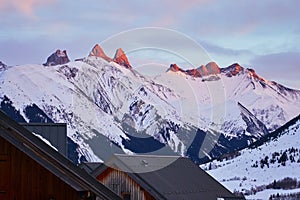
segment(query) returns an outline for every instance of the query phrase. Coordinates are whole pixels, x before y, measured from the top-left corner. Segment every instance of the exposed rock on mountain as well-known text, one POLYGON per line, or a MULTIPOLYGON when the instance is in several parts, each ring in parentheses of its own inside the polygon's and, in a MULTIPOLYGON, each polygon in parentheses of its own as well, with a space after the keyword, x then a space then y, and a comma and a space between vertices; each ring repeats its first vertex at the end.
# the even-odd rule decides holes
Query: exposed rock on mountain
POLYGON ((200 66, 197 70, 198 70, 201 77, 206 76, 220 74, 220 69, 218 65, 214 62, 211 62, 209 63, 204 66, 205 65, 200 66))
POLYGON ((222 72, 226 74, 226 76, 230 77, 235 76, 240 73, 240 72, 244 70, 245 69, 238 64, 239 63, 235 63, 225 68, 222 68, 221 71, 222 72))
POLYGON ((99 44, 96 44, 93 48, 91 52, 89 53, 89 57, 93 56, 102 58, 108 62, 110 62, 113 60, 109 57, 108 57, 100 46, 99 44))
POLYGON ((206 65, 201 65, 201 66, 197 68, 184 70, 181 68, 176 64, 171 64, 169 70, 174 72, 178 72, 179 71, 184 73, 193 77, 202 77, 211 75, 215 75, 220 74, 220 69, 218 65, 214 62, 211 62, 206 65))
POLYGON ((240 103, 238 101, 238 105, 241 111, 241 114, 242 118, 247 125, 247 127, 246 131, 251 134, 254 138, 258 139, 263 136, 268 134, 268 131, 266 127, 261 121, 256 118, 254 114, 253 114, 246 108, 240 103))
POLYGON ((119 64, 120 65, 124 66, 129 69, 132 69, 132 67, 129 62, 127 57, 123 50, 120 48, 119 47, 116 51, 113 61, 119 64))
POLYGON ((5 70, 7 67, 7 65, 0 61, 0 71, 3 70, 5 70))
POLYGON ((66 50, 61 51, 59 48, 58 50, 51 55, 47 58, 47 62, 42 65, 47 66, 51 66, 65 64, 69 62, 70 62, 69 58, 68 58, 66 50))
POLYGON ((179 72, 178 71, 185 73, 186 72, 182 69, 176 64, 171 64, 169 69, 168 68, 168 72, 169 70, 175 72, 179 72))
POLYGON ((253 69, 248 68, 247 70, 249 71, 249 76, 250 76, 257 80, 265 82, 265 79, 256 74, 255 70, 253 69))

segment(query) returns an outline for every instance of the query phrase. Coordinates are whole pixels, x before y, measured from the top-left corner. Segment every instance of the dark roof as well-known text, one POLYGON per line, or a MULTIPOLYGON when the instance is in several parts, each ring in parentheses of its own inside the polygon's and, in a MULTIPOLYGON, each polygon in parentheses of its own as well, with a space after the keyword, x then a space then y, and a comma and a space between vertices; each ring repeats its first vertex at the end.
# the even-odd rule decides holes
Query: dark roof
POLYGON ((101 162, 82 162, 84 163, 80 163, 79 166, 81 168, 88 172, 90 174, 91 174, 97 169, 104 164, 101 162))
POLYGON ((51 143, 59 152, 65 156, 67 156, 67 124, 65 123, 18 123, 20 124, 24 127, 30 131, 35 133, 41 136, 51 143))
POLYGON ((0 136, 5 139, 17 148, 22 151, 34 160, 54 174, 77 191, 91 191, 96 195, 105 199, 121 199, 120 197, 102 184, 82 169, 77 166, 58 152, 38 138, 25 128, 10 118, 0 110, 0 136))
POLYGON ((106 166, 112 166, 124 171, 143 188, 151 194, 154 198, 159 199, 181 200, 184 199, 192 200, 205 199, 207 200, 220 198, 229 199, 238 199, 227 189, 203 170, 197 166, 188 158, 169 156, 165 156, 133 155, 135 156, 127 155, 114 155, 113 158, 104 165, 99 166, 92 174, 97 177, 109 167, 106 166))

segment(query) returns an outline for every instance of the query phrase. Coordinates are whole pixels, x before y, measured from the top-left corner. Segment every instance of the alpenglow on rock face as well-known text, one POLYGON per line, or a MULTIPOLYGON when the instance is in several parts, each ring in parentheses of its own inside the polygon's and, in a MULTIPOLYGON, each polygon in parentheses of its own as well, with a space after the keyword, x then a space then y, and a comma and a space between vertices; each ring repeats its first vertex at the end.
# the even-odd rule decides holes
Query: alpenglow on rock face
POLYGON ((238 75, 240 72, 244 70, 244 68, 237 63, 235 63, 225 68, 222 68, 221 71, 222 72, 226 74, 226 76, 230 77, 238 75))
POLYGON ((198 70, 201 76, 205 76, 212 75, 220 74, 220 69, 218 65, 214 62, 209 62, 209 63, 204 66, 205 65, 200 66, 197 70, 198 70))
POLYGON ((174 72, 178 72, 179 71, 187 75, 189 75, 195 77, 202 77, 211 75, 215 75, 220 74, 220 69, 218 65, 214 62, 211 62, 205 65, 201 65, 201 66, 197 68, 184 70, 181 68, 176 64, 171 64, 169 70, 174 72))
POLYGON ((182 69, 176 64, 171 64, 168 70, 170 71, 177 72, 179 71, 184 73, 185 71, 182 69))
POLYGON ((132 67, 129 62, 127 57, 123 50, 120 48, 119 47, 116 51, 113 61, 129 69, 132 69, 132 67))
POLYGON ((42 64, 45 66, 53 66, 58 65, 65 64, 69 62, 70 62, 69 58, 68 58, 66 50, 61 51, 59 48, 58 50, 48 57, 46 63, 42 64))
POLYGON ((102 58, 103 59, 107 61, 107 62, 111 62, 113 60, 109 57, 108 57, 100 46, 99 44, 96 44, 93 48, 89 54, 89 57, 93 56, 102 58))
POLYGON ((132 67, 129 62, 127 57, 123 50, 120 48, 117 49, 113 59, 106 55, 104 51, 100 46, 99 44, 96 44, 93 48, 91 52, 89 53, 89 57, 95 56, 96 57, 101 58, 107 61, 107 62, 111 62, 112 61, 118 64, 127 68, 128 69, 132 69, 132 67))

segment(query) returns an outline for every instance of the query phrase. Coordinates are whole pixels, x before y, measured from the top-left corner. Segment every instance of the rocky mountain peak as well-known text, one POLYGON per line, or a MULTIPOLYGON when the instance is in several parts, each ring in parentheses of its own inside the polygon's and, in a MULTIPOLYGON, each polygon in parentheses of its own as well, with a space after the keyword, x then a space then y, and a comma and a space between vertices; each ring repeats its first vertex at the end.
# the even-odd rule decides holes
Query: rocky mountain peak
POLYGON ((180 68, 177 64, 171 64, 169 70, 175 72, 179 71, 184 73, 187 75, 194 77, 201 77, 205 76, 212 75, 220 74, 220 69, 218 65, 214 62, 211 62, 206 65, 201 65, 200 67, 191 69, 184 70, 180 68))
POLYGON ((206 67, 210 75, 211 74, 219 74, 220 72, 220 67, 216 64, 218 63, 212 62, 208 62, 210 63, 206 64, 206 67))
POLYGON ((89 58, 91 56, 99 57, 102 58, 108 62, 110 62, 113 60, 109 57, 108 57, 100 46, 99 44, 96 44, 93 48, 89 54, 89 58))
POLYGON ((177 64, 173 63, 175 64, 171 64, 168 70, 169 71, 178 72, 178 71, 182 72, 186 72, 184 70, 180 68, 177 64))
POLYGON ((221 71, 222 72, 226 74, 226 76, 230 77, 238 75, 240 72, 244 71, 244 68, 237 63, 235 63, 225 68, 222 68, 221 71))
POLYGON ((42 64, 45 66, 51 66, 65 64, 71 61, 70 60, 68 57, 66 50, 61 51, 59 48, 57 51, 52 54, 48 57, 46 63, 42 64))
POLYGON ((129 69, 132 69, 132 67, 129 62, 127 57, 123 50, 120 48, 119 47, 116 51, 113 61, 129 69))
POLYGON ((201 75, 198 70, 199 69, 188 69, 190 70, 186 70, 185 73, 191 76, 196 77, 201 77, 201 75))
POLYGON ((5 65, 1 60, 0 63, 0 70, 5 70, 7 67, 6 63, 5 65))
POLYGON ((202 78, 204 76, 213 75, 220 74, 220 69, 218 65, 214 62, 209 62, 209 63, 204 66, 205 65, 201 65, 198 69, 197 67, 197 70, 202 78))
POLYGON ((248 74, 250 77, 254 77, 253 78, 258 80, 261 81, 265 82, 265 79, 261 77, 257 74, 256 73, 254 69, 248 68, 247 67, 248 73, 248 74))

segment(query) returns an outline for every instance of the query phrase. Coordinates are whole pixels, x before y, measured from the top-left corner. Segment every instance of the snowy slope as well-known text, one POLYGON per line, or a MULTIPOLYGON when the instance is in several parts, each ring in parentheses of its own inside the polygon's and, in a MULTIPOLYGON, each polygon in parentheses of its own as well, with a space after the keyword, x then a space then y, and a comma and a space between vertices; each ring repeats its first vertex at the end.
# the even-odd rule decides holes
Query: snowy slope
POLYGON ((247 199, 269 199, 270 194, 286 194, 299 192, 299 188, 290 188, 285 190, 272 188, 266 189, 266 186, 270 184, 272 187, 274 180, 278 182, 288 177, 296 180, 300 183, 300 118, 298 115, 296 122, 285 129, 285 130, 278 132, 279 134, 263 144, 260 147, 248 148, 234 154, 228 155, 227 158, 220 159, 200 166, 203 168, 211 175, 232 191, 239 191, 245 193, 247 199), (286 160, 284 158, 286 154, 286 160))
MULTIPOLYGON (((221 105, 224 106, 225 112, 219 112, 224 115, 218 117, 220 118, 224 117, 224 123, 236 120, 236 126, 244 126, 244 121, 238 119, 242 111, 238 103, 242 105, 259 120, 265 124, 269 131, 273 131, 300 113, 300 91, 286 88, 276 83, 277 82, 268 81, 259 76, 251 69, 245 69, 237 64, 234 64, 226 68, 221 69, 221 73, 203 77, 195 77, 187 75, 181 72, 176 72, 170 71, 155 78, 155 80, 179 92, 182 102, 189 105, 190 101, 194 100, 194 105, 189 107, 186 112, 196 116, 206 117, 204 120, 209 123, 211 117, 210 115, 212 111, 209 107, 221 105), (232 71, 232 67, 236 67, 235 65, 239 66, 240 70, 236 75, 229 75, 228 73, 232 71), (197 108, 197 112, 195 112, 194 108, 197 108), (216 97, 216 101, 212 99, 216 97)), ((225 127, 224 125, 223 130, 228 128, 238 128, 234 126, 225 127)), ((229 132, 228 129, 224 132, 229 132)))
POLYGON ((109 63, 102 59, 93 57, 82 61, 72 62, 67 65, 61 65, 49 67, 44 67, 37 65, 14 66, 4 71, 0 74, 1 84, 0 88, 1 92, 0 96, 9 98, 13 103, 14 109, 19 110, 23 118, 29 121, 25 111, 27 106, 34 104, 46 113, 50 119, 56 122, 66 122, 68 125, 68 136, 72 138, 80 146, 79 150, 90 161, 97 161, 101 157, 109 157, 109 155, 102 155, 102 152, 107 151, 107 147, 113 146, 112 151, 120 150, 127 153, 131 153, 128 147, 124 147, 124 140, 130 140, 127 129, 131 127, 131 135, 134 128, 140 136, 150 135, 156 139, 156 144, 168 143, 171 148, 183 156, 184 151, 184 147, 174 134, 167 142, 162 136, 159 131, 164 128, 164 124, 168 124, 170 118, 178 124, 181 123, 175 109, 166 100, 176 98, 175 94, 167 88, 147 80, 142 76, 119 65, 113 62, 109 63), (98 144, 103 144, 103 140, 107 140, 103 147, 98 144))
POLYGON ((217 65, 208 64, 207 67, 212 66, 217 70, 205 70, 220 74, 206 74, 202 77, 194 77, 183 72, 169 71, 155 78, 146 77, 131 69, 120 65, 110 60, 106 60, 99 57, 91 56, 90 57, 62 65, 51 66, 27 65, 7 67, 0 71, 0 88, 1 108, 8 102, 15 116, 25 121, 32 121, 32 115, 39 120, 43 117, 43 121, 66 122, 68 126, 68 135, 78 146, 77 151, 89 161, 99 161, 110 157, 111 153, 122 152, 126 153, 175 154, 191 157, 194 161, 199 163, 239 148, 243 148, 286 122, 300 113, 300 92, 286 88, 276 83, 267 81, 256 75, 253 71, 241 68, 236 74, 232 66, 219 70, 217 65))
MULTIPOLYGON (((222 152, 227 152, 223 149, 239 149, 244 147, 255 141, 261 137, 275 130, 299 114, 300 110, 300 91, 289 89, 281 85, 271 81, 266 80, 256 74, 254 70, 250 69, 246 69, 237 64, 234 64, 226 68, 219 69, 220 73, 214 73, 203 77, 199 76, 193 76, 188 73, 192 70, 182 70, 171 66, 167 73, 156 76, 155 81, 167 86, 173 90, 178 91, 179 100, 183 106, 181 110, 185 115, 192 119, 204 121, 205 126, 209 127, 222 133, 219 138, 214 149, 212 149, 210 156, 217 157, 222 152)), ((202 123, 198 123, 198 127, 201 127, 202 123)), ((214 64, 214 70, 217 66, 214 64)), ((196 124, 197 120, 192 123, 196 124)))

